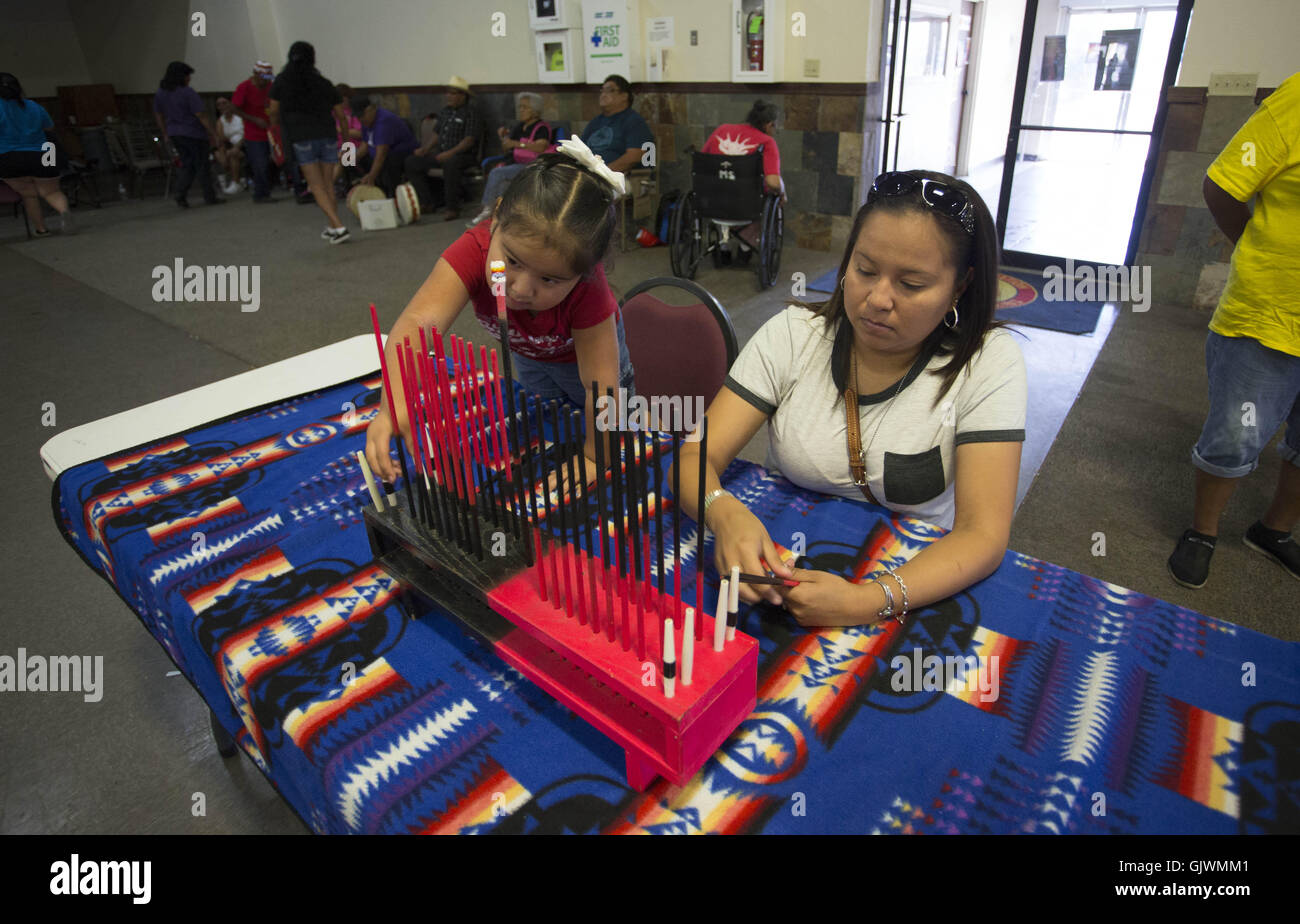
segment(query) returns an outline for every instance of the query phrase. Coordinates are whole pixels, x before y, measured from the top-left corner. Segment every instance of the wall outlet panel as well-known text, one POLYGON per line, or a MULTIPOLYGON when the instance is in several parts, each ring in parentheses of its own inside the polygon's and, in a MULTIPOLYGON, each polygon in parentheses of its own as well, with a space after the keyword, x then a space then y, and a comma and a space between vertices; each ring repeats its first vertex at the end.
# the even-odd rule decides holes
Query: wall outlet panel
POLYGON ((803 64, 803 77, 815 78, 820 76, 820 59, 809 59, 805 58, 803 64))
POLYGON ((1258 74, 1212 73, 1208 89, 1208 95, 1223 96, 1254 96, 1258 81, 1258 74))

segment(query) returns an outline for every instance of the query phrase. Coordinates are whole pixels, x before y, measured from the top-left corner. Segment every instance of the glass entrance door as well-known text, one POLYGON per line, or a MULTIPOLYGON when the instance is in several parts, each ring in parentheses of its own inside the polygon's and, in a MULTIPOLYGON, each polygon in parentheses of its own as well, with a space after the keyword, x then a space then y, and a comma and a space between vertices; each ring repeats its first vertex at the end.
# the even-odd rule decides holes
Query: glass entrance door
POLYGON ((1178 0, 1146 0, 1142 4, 1104 6, 1090 0, 1038 0, 1029 4, 1017 88, 998 212, 1005 262, 1031 267, 1073 260, 1105 264, 1129 263, 1136 252, 1136 222, 1144 176, 1149 174, 1154 131, 1166 80, 1175 73, 1187 20, 1178 0))

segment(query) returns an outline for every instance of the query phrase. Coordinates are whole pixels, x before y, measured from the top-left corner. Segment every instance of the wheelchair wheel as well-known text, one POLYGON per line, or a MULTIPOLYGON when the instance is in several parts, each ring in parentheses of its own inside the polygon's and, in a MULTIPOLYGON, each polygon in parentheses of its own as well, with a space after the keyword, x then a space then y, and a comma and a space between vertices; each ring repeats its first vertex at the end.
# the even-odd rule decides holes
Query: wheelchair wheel
POLYGON ((670 259, 674 276, 681 278, 694 279, 702 251, 699 224, 696 208, 694 194, 689 193, 680 199, 674 214, 670 234, 670 259))
POLYGON ((783 238, 783 209, 778 197, 770 196, 764 206, 761 234, 759 245, 759 260, 758 273, 760 288, 768 288, 775 283, 779 271, 783 238))

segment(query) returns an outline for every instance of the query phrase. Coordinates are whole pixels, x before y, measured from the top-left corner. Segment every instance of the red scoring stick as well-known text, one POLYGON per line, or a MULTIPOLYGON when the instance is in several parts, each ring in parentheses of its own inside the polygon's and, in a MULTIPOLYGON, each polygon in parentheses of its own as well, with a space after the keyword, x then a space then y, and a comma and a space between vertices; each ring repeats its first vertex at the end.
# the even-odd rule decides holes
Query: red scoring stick
POLYGON ((429 398, 433 406, 434 426, 434 447, 442 464, 442 483, 447 502, 447 516, 451 526, 451 534, 457 542, 468 542, 468 538, 461 532, 461 514, 460 489, 451 455, 451 444, 447 431, 447 421, 452 419, 447 412, 447 388, 446 384, 447 364, 446 356, 443 352, 442 334, 433 330, 433 355, 429 357, 429 380, 433 387, 433 393, 429 398))
MULTIPOLYGON (((597 467, 597 528, 596 535, 599 540, 600 565, 605 596, 607 617, 606 628, 607 641, 614 641, 615 625, 613 602, 609 571, 609 555, 606 531, 605 488, 605 454, 607 443, 605 434, 598 431, 595 437, 595 447, 597 467)), ((598 381, 592 380, 592 398, 593 416, 597 403, 598 381)), ((593 547, 592 555, 596 554, 593 547)))
MULTIPOLYGON (((541 534, 542 520, 546 520, 546 528, 550 529, 552 525, 549 506, 550 493, 547 489, 548 474, 546 464, 546 441, 543 406, 540 398, 534 398, 534 418, 537 430, 537 477, 533 485, 540 485, 541 491, 540 497, 541 509, 536 518, 539 530, 541 534)), ((560 589, 553 533, 549 541, 552 551, 550 561, 554 603, 555 608, 559 608, 560 589)), ((539 498, 534 487, 534 501, 538 502, 539 498)))
POLYGON ((447 516, 445 478, 438 443, 438 422, 434 404, 435 378, 429 356, 429 345, 423 327, 420 327, 420 344, 419 365, 423 383, 424 433, 427 441, 424 447, 432 466, 435 489, 434 504, 440 527, 445 534, 450 535, 450 527, 447 516))
POLYGON ((401 444, 399 421, 396 413, 389 373, 387 365, 384 344, 374 303, 370 303, 369 307, 381 365, 381 369, 384 392, 390 412, 390 421, 395 433, 399 436, 398 449, 399 461, 408 490, 408 504, 413 518, 415 514, 414 497, 412 491, 409 474, 401 444))
MULTIPOLYGON (((418 430, 418 415, 414 398, 414 391, 408 373, 407 355, 409 354, 409 340, 404 353, 401 347, 397 350, 400 380, 403 386, 403 394, 407 412, 408 427, 412 440, 413 464, 418 476, 421 470, 421 455, 418 430)), ((422 493, 422 481, 420 477, 408 478, 408 491, 418 499, 417 508, 414 514, 417 522, 424 522, 424 505, 422 493)))
POLYGON ((487 437, 482 421, 482 405, 478 384, 478 374, 473 343, 462 341, 462 348, 465 355, 468 385, 466 396, 470 415, 467 423, 474 456, 477 460, 482 477, 481 483, 485 497, 487 511, 493 525, 499 525, 496 508, 489 486, 488 478, 489 466, 487 455, 487 437))
POLYGON ((574 575, 577 588, 579 625, 586 625, 586 597, 581 552, 581 544, 578 539, 580 528, 577 518, 579 514, 579 494, 575 471, 574 452, 575 435, 579 432, 575 418, 578 411, 565 413, 565 453, 570 485, 570 505, 568 523, 571 540, 569 544, 574 563, 574 575))
POLYGON ((443 457, 444 469, 451 497, 454 533, 458 542, 468 547, 467 509, 464 501, 453 449, 451 401, 446 359, 444 337, 435 331, 434 346, 434 359, 435 409, 438 419, 438 438, 443 457))
POLYGON ((471 454, 465 417, 466 401, 465 371, 463 361, 463 352, 459 348, 460 340, 453 335, 452 341, 453 351, 453 359, 456 365, 456 402, 458 413, 455 423, 458 442, 460 449, 460 467, 463 473, 469 516, 469 538, 471 547, 475 555, 482 559, 482 551, 476 497, 476 485, 471 464, 471 454))

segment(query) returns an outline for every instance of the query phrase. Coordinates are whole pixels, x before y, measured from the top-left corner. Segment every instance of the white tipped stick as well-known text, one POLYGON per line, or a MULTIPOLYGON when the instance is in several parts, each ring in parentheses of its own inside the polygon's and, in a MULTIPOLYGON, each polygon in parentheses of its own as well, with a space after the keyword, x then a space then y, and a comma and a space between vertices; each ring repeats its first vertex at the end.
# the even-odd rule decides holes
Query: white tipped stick
POLYGON ((684 625, 682 649, 682 686, 690 686, 692 682, 695 638, 695 612, 693 607, 686 606, 684 616, 684 625))
POLYGON ((663 670, 664 692, 667 699, 675 698, 676 659, 673 618, 669 617, 665 622, 664 635, 663 670))
POLYGON ((714 630, 714 651, 719 653, 723 650, 726 637, 728 609, 728 590, 729 584, 728 579, 723 578, 721 582, 715 619, 714 630))
POLYGON ((382 513, 384 512, 382 495, 377 486, 367 462, 363 451, 356 451, 356 455, 364 478, 373 502, 377 512, 382 513))
POLYGON ((737 619, 739 604, 740 568, 737 564, 731 571, 730 596, 729 594, 727 641, 735 640, 735 623, 737 619))

